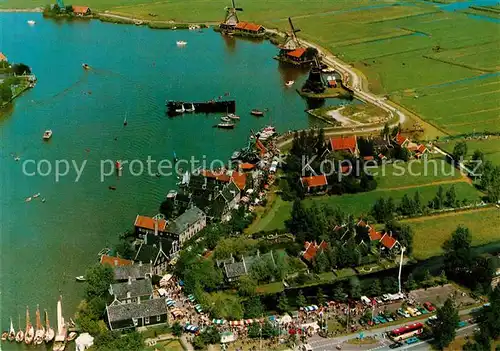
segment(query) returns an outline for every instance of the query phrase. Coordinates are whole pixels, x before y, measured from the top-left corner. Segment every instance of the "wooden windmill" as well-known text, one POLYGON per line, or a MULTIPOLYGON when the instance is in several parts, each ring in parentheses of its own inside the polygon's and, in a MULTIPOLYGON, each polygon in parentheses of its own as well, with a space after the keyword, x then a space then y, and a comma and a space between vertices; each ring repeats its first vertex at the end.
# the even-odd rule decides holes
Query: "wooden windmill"
POLYGON ((286 32, 286 38, 284 44, 280 46, 280 49, 286 51, 292 51, 297 49, 301 47, 296 35, 296 33, 302 31, 299 29, 295 29, 295 28, 290 17, 288 19, 290 27, 290 32, 286 32))
POLYGON ((227 29, 231 27, 234 28, 235 25, 239 23, 239 20, 237 14, 238 11, 243 11, 243 8, 237 7, 236 8, 235 1, 236 0, 231 0, 232 7, 227 7, 225 8, 226 12, 226 17, 225 15, 224 23, 221 24, 221 27, 225 27, 227 29))

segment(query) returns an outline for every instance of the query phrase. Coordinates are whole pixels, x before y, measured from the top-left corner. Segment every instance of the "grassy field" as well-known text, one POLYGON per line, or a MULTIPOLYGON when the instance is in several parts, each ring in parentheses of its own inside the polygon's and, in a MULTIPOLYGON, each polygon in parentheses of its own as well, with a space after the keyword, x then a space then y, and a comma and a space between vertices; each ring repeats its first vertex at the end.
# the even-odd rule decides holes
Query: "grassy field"
MULTIPOLYGON (((424 204, 433 199, 439 186, 437 185, 421 185, 421 186, 405 189, 394 190, 384 189, 378 189, 372 192, 356 194, 349 194, 341 196, 326 196, 310 197, 303 200, 307 207, 311 205, 315 202, 319 205, 324 204, 341 208, 345 212, 358 216, 368 214, 376 200, 381 197, 392 197, 396 203, 406 194, 413 198, 415 191, 419 191, 424 204)), ((284 221, 290 217, 292 202, 288 202, 278 199, 264 217, 260 221, 258 227, 254 227, 249 232, 253 233, 261 230, 268 231, 285 228, 284 221)), ((470 202, 475 201, 479 201, 482 194, 471 185, 465 182, 455 182, 454 184, 458 199, 466 199, 470 202)), ((449 184, 442 184, 445 191, 452 185, 449 184)))
MULTIPOLYGON (((490 137, 486 140, 470 140, 466 141, 468 148, 468 152, 467 157, 471 157, 475 150, 481 150, 485 155, 486 159, 492 161, 495 165, 500 165, 500 137, 490 137)), ((454 140, 456 141, 441 142, 436 145, 448 152, 452 153, 454 147, 458 141, 454 140)))
POLYGON ((163 341, 158 343, 152 347, 148 347, 143 350, 145 351, 153 351, 157 350, 162 351, 182 351, 184 350, 180 342, 176 339, 172 339, 172 340, 163 341))
POLYGON ((497 232, 494 228, 493 223, 497 223, 500 219, 500 209, 493 207, 485 209, 460 213, 453 213, 437 216, 417 218, 404 221, 402 222, 410 225, 415 233, 414 240, 414 256, 419 259, 423 259, 442 254, 441 246, 451 235, 458 225, 463 225, 469 228, 472 234, 473 245, 480 245, 500 240, 497 232))

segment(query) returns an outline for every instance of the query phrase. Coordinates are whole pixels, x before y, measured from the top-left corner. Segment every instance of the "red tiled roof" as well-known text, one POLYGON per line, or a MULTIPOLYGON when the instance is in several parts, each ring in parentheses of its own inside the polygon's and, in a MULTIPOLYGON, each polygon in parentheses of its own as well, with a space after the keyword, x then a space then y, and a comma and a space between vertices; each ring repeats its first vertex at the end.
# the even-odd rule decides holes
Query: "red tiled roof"
POLYGON ((287 53, 288 56, 299 58, 306 52, 306 49, 304 48, 298 48, 294 50, 287 53))
POLYGON ((427 149, 423 144, 419 144, 421 145, 418 145, 417 150, 418 152, 423 153, 428 150, 427 149))
MULTIPOLYGON (((151 230, 155 230, 155 221, 154 219, 150 217, 137 215, 134 225, 135 227, 144 228, 151 230)), ((163 219, 159 221, 158 222, 158 231, 164 231, 166 227, 167 223, 167 221, 163 219)))
POLYGON ((305 247, 306 249, 302 256, 305 260, 310 261, 315 257, 318 252, 323 250, 327 248, 328 244, 324 241, 322 241, 318 246, 316 242, 305 242, 305 247))
POLYGON ((247 30, 256 32, 260 30, 262 27, 262 26, 257 24, 246 22, 239 22, 235 27, 236 29, 247 30))
POLYGON ((2 53, 0 51, 0 62, 3 61, 8 61, 7 57, 2 53))
POLYGON ((342 137, 334 137, 330 139, 330 143, 331 145, 332 151, 348 151, 352 153, 354 153, 356 149, 357 143, 357 141, 356 136, 342 137))
POLYGON ((320 175, 316 176, 302 177, 301 179, 303 186, 311 188, 314 187, 323 186, 328 184, 327 179, 325 175, 320 175))
POLYGON ((89 7, 85 6, 77 6, 73 5, 72 8, 74 13, 81 14, 86 14, 89 9, 89 7))
POLYGON ((417 150, 418 146, 416 145, 410 145, 406 148, 409 150, 413 152, 415 152, 417 150))
POLYGON ((380 241, 382 244, 384 246, 389 249, 392 249, 397 242, 398 241, 391 236, 386 233, 387 234, 384 234, 380 240, 380 241))
POLYGON ((250 170, 256 167, 254 166, 256 165, 249 163, 241 163, 239 166, 240 169, 245 170, 250 170))
POLYGON ((357 224, 357 226, 362 227, 363 227, 363 228, 367 226, 367 223, 362 219, 361 218, 357 224))
POLYGON ((381 233, 376 231, 374 228, 370 227, 369 232, 369 236, 371 241, 378 240, 380 240, 382 238, 382 234, 381 233))
POLYGON ((267 151, 266 147, 263 145, 261 141, 257 139, 256 141, 256 145, 257 147, 260 151, 261 156, 265 154, 267 151))
POLYGON ((351 166, 347 165, 346 166, 342 166, 341 169, 341 173, 346 174, 344 173, 349 173, 351 169, 351 166))
POLYGON ((202 170, 201 174, 205 177, 214 179, 218 180, 222 182, 229 182, 231 179, 231 177, 224 172, 226 171, 220 170, 218 171, 202 170))
POLYGON ((398 132, 398 134, 397 134, 395 139, 397 144, 401 146, 402 145, 409 139, 403 136, 398 132))
POLYGON ((367 161, 372 160, 374 160, 374 157, 372 156, 365 156, 364 155, 363 160, 367 161))
POLYGON ((100 261, 101 264, 108 264, 112 266, 125 266, 132 265, 133 261, 117 257, 110 256, 106 255, 102 255, 100 261))
POLYGON ((236 185, 237 185, 240 190, 244 190, 246 186, 246 181, 247 175, 244 173, 240 173, 236 171, 233 171, 231 178, 236 185))
POLYGON ((378 156, 378 158, 382 159, 386 159, 387 157, 381 153, 380 153, 376 156, 378 156))

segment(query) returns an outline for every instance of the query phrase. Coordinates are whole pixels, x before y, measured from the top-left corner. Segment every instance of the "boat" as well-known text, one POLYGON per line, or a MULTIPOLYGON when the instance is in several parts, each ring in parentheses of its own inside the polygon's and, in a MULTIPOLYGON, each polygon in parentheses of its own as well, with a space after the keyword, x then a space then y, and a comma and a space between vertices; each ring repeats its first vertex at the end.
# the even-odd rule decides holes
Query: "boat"
POLYGON ((232 113, 228 113, 230 114, 227 114, 227 118, 228 117, 233 120, 240 120, 240 117, 232 113))
POLYGON ((81 276, 77 276, 75 279, 77 280, 75 281, 79 281, 81 282, 86 281, 85 277, 82 275, 81 276))
POLYGON ((108 189, 111 190, 116 190, 117 189, 116 186, 108 186, 108 189))
POLYGON ((29 202, 32 201, 32 197, 27 197, 25 200, 25 202, 29 202))
POLYGON ((232 129, 236 126, 235 125, 234 123, 223 122, 218 124, 217 123, 217 128, 224 129, 232 129))
POLYGON ((18 157, 17 155, 14 159, 15 161, 19 161, 20 159, 19 155, 18 157))
POLYGON ((264 112, 260 110, 256 109, 252 109, 251 112, 252 115, 257 116, 263 116, 264 114, 264 112))
POLYGON ((139 26, 143 24, 144 22, 140 20, 135 20, 134 23, 135 25, 139 26))
POLYGON ((40 195, 40 193, 37 193, 32 196, 34 198, 38 198, 40 195))
POLYGON ((33 343, 35 345, 40 345, 44 342, 45 336, 45 329, 42 325, 40 315, 39 307, 37 304, 36 317, 36 329, 34 338, 33 343))
POLYGON ((68 335, 66 340, 69 342, 70 341, 72 341, 79 335, 75 332, 70 332, 68 335))
POLYGON ((53 133, 52 130, 46 130, 43 135, 43 139, 45 140, 49 140, 51 137, 53 133))
POLYGON ((26 325, 24 342, 28 345, 32 343, 34 338, 34 328, 31 323, 30 321, 29 310, 27 305, 26 316, 26 325))
POLYGON ((191 103, 191 107, 187 108, 185 108, 185 112, 195 112, 195 108, 193 103, 191 103))
POLYGON ((231 120, 229 117, 225 116, 223 116, 222 118, 221 116, 221 120, 225 122, 230 122, 231 120))
POLYGON ((41 200, 42 203, 45 203, 46 201, 45 197, 44 199, 43 197, 41 200))
POLYGON ((13 326, 12 318, 10 318, 10 326, 8 336, 8 340, 11 342, 15 340, 16 334, 15 330, 13 326))
POLYGON ((90 69, 90 66, 88 64, 84 63, 83 62, 82 67, 86 70, 90 69))
POLYGON ((17 343, 22 343, 24 339, 24 332, 21 328, 20 315, 18 317, 18 328, 19 328, 17 333, 15 339, 17 343))
POLYGON ((177 163, 178 159, 175 151, 173 151, 173 157, 174 163, 177 163))
POLYGON ((183 46, 187 45, 187 42, 185 41, 179 40, 181 41, 178 41, 176 42, 177 46, 183 46))
POLYGON ((62 351, 65 349, 66 345, 67 330, 66 325, 64 319, 62 315, 62 305, 61 298, 63 297, 60 297, 57 304, 57 332, 54 339, 53 350, 54 351, 62 351))
POLYGON ((333 68, 328 67, 321 70, 323 71, 321 72, 326 73, 334 73, 335 71, 335 69, 333 68))
POLYGON ((127 123, 127 119, 125 116, 123 123, 124 126, 127 126, 128 122, 127 123))
POLYGON ((286 82, 285 85, 285 86, 289 87, 293 85, 294 83, 294 81, 292 80, 290 80, 286 82))
POLYGON ((47 310, 45 310, 45 326, 46 330, 45 337, 45 342, 47 343, 51 342, 54 338, 55 337, 55 333, 53 329, 50 326, 47 310))
POLYGON ((117 160, 115 163, 115 168, 117 171, 121 171, 123 168, 122 163, 121 165, 121 160, 117 160))
POLYGON ((29 20, 26 22, 30 25, 34 25, 37 23, 33 20, 29 20))
POLYGON ((176 108, 175 111, 177 113, 182 113, 186 112, 186 111, 183 104, 181 104, 181 108, 176 108))
POLYGON ((7 331, 3 331, 5 332, 2 332, 1 336, 1 340, 4 341, 6 341, 8 337, 8 333, 9 334, 7 331))

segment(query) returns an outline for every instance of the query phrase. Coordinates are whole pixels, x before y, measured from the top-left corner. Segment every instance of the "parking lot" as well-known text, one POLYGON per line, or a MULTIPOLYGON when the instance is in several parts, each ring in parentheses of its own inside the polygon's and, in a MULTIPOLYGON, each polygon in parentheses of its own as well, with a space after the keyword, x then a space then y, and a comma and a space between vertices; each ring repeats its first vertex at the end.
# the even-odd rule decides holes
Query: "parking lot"
POLYGON ((445 300, 449 297, 453 297, 454 301, 458 303, 460 307, 463 307, 474 304, 476 301, 467 293, 459 289, 451 284, 447 284, 443 286, 434 287, 426 289, 421 289, 413 291, 409 294, 409 298, 415 300, 418 304, 422 304, 428 301, 434 305, 439 306, 443 304, 445 300))

